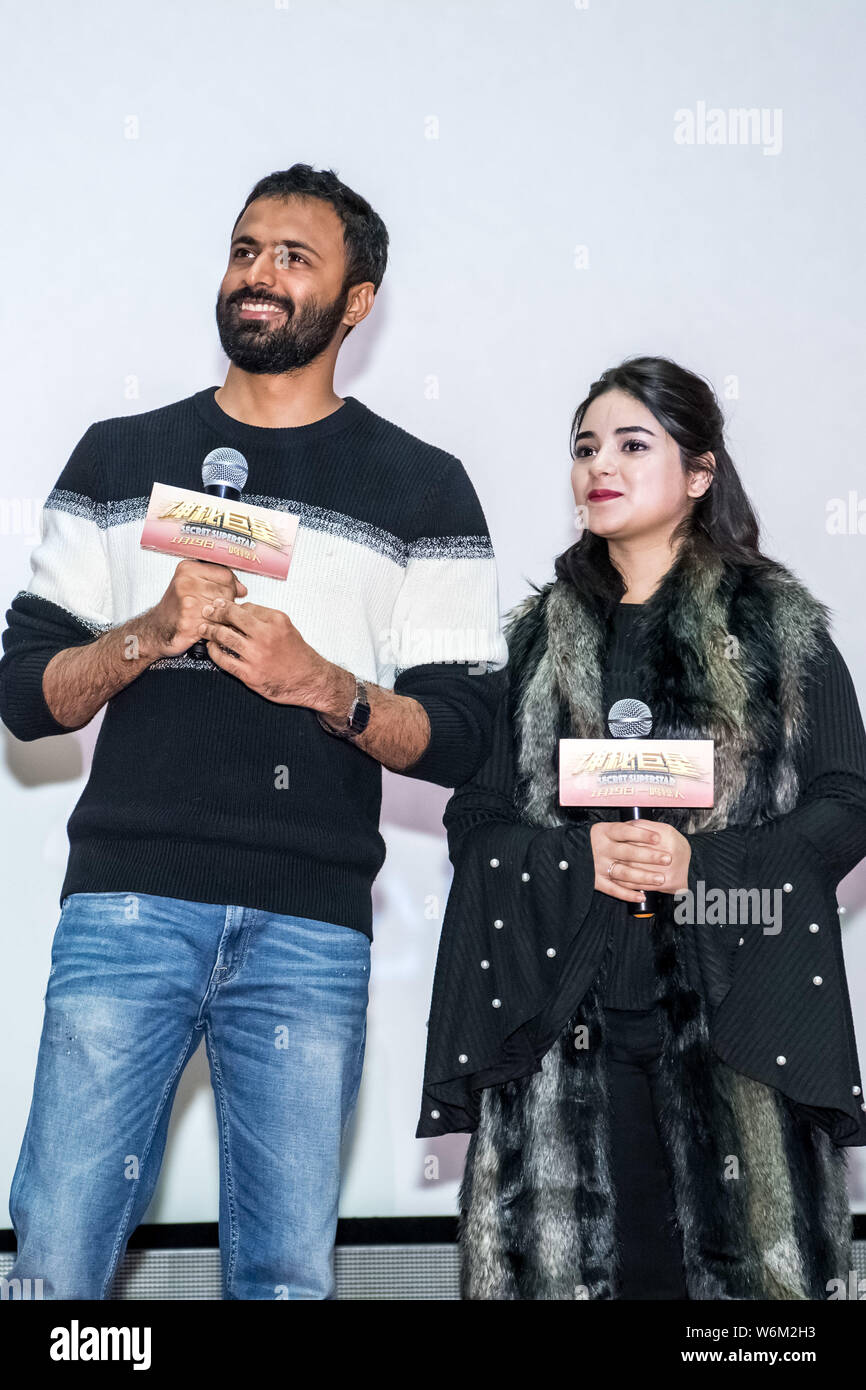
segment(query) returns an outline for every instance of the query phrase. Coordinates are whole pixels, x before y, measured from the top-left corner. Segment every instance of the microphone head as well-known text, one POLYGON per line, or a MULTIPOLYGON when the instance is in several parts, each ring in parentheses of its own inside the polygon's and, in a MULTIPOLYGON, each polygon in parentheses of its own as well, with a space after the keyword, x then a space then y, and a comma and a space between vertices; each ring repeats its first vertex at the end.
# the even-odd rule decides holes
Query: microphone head
POLYGON ((204 489, 214 485, 223 485, 242 492, 247 482, 249 468, 246 459, 238 450, 228 447, 220 447, 211 451, 202 463, 202 480, 204 489))
POLYGON ((653 719, 649 707, 641 701, 632 699, 622 699, 613 704, 608 715, 608 723, 612 738, 647 738, 652 730, 653 719))

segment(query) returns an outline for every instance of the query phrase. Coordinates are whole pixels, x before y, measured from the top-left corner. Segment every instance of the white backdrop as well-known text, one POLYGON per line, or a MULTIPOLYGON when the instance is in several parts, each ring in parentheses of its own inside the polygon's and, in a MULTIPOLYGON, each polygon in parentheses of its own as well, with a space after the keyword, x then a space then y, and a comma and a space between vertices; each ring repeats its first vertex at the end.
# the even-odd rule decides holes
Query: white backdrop
MULTIPOLYGON (((4 609, 27 580, 41 503, 91 420, 154 408, 224 379, 213 310, 233 220, 258 177, 297 161, 333 168, 380 211, 392 237, 391 262, 371 318, 351 336, 338 364, 337 389, 463 459, 484 505, 499 562, 502 611, 552 574, 552 559, 573 539, 567 434, 573 408, 602 369, 635 352, 669 355, 711 378, 726 404, 732 453, 764 521, 766 549, 790 565, 835 612, 835 635, 861 693, 866 691, 862 596, 866 493, 863 472, 864 185, 862 175, 866 9, 858 0, 732 0, 531 0, 437 0, 149 0, 144 6, 85 0, 71 6, 12 6, 4 10, 3 372, 6 430, 0 485, 0 592, 4 609)), ((432 967, 450 870, 440 818, 448 793, 385 773, 383 824, 389 855, 375 889, 375 940, 367 1067, 346 1164, 344 1215, 452 1214, 465 1139, 414 1140, 432 967)), ((3 882, 0 1083, 0 1223, 26 1119, 66 851, 65 824, 83 785, 99 721, 80 733, 24 745, 1 731, 3 882)), ((162 1177, 148 1220, 216 1220, 218 1144, 203 1050, 181 1081, 162 1177)), ((866 864, 841 885, 845 950, 863 1062, 866 1066, 866 864)), ((866 1207, 866 1149, 851 1150, 854 1203, 866 1207)))

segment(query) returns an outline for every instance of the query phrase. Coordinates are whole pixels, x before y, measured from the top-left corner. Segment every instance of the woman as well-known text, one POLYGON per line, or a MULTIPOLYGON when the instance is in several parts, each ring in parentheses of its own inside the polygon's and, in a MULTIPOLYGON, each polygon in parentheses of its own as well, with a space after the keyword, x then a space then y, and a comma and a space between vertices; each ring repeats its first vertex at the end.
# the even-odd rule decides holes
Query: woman
POLYGON ((419 1137, 472 1130, 461 1197, 464 1296, 479 1299, 824 1299, 851 1268, 845 1148, 866 1143, 866 1116, 842 955, 835 888, 866 853, 866 736, 848 671, 828 632, 826 610, 785 568, 760 554, 756 519, 725 446, 719 405, 706 382, 664 358, 636 358, 604 373, 577 410, 572 427, 573 493, 587 528, 555 564, 555 577, 507 615, 510 685, 487 764, 453 795, 444 815, 454 873, 435 973, 419 1137), (605 736, 610 704, 625 696, 642 700, 653 712, 653 737, 714 739, 715 806, 620 823, 617 810, 559 807, 558 739, 605 736), (658 893, 658 910, 649 921, 628 913, 648 890, 658 893), (686 913, 685 891, 727 909, 686 913), (743 915, 746 902, 776 905, 768 921, 743 915))

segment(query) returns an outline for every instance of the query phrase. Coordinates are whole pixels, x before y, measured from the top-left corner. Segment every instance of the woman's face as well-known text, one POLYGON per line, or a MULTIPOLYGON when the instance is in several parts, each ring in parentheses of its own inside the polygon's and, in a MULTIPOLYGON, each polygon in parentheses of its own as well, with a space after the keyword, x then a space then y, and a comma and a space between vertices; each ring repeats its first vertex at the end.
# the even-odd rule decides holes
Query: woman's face
POLYGON ((595 399, 586 411, 576 443, 571 476, 575 502, 582 509, 586 529, 603 538, 618 540, 667 538, 690 508, 693 499, 703 494, 710 481, 708 473, 689 474, 683 469, 678 445, 643 404, 621 390, 610 390, 595 399))

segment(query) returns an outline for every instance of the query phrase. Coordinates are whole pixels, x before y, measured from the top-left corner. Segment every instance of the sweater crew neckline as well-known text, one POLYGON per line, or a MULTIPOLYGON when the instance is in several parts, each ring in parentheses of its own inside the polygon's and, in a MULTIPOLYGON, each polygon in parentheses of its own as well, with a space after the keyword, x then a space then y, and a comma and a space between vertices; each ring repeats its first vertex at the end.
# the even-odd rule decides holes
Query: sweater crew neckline
POLYGON ((348 429, 360 419, 366 409, 358 399, 347 394, 343 399, 343 404, 328 415, 305 425, 282 427, 259 426, 240 421, 226 413, 215 400, 216 385, 194 394, 193 401, 198 412, 211 427, 226 440, 242 444, 254 442, 259 445, 271 442, 280 446, 308 443, 348 429))

